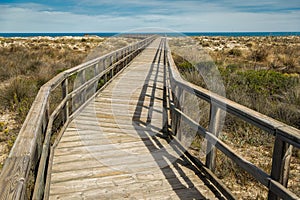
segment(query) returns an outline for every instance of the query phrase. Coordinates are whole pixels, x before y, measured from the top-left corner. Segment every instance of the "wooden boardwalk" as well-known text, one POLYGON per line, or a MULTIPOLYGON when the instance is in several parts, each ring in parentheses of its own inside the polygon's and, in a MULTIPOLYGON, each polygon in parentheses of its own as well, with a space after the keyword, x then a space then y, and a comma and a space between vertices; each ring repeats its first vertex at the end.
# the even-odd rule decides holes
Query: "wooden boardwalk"
POLYGON ((163 63, 162 49, 164 44, 159 37, 151 44, 119 75, 101 92, 95 98, 69 125, 54 152, 54 156, 52 165, 49 198, 54 199, 176 199, 214 199, 218 197, 208 187, 209 181, 205 179, 203 175, 189 160, 175 143, 164 138, 162 129, 164 122, 164 80, 165 67, 163 63))
MULTIPOLYGON (((300 199, 287 187, 293 148, 300 149, 300 130, 287 125, 193 84, 182 79, 172 57, 172 53, 166 38, 159 38, 156 34, 135 43, 62 72, 53 78, 41 87, 35 99, 10 153, 3 167, 0 177, 0 199, 150 199, 237 199, 214 173, 216 166, 217 149, 238 166, 244 170, 268 190, 268 199, 300 199), (220 126, 222 112, 228 113, 274 136, 271 171, 267 172, 237 153, 236 150, 217 137, 221 131, 220 126), (189 154, 180 142, 185 143, 184 138, 190 135, 190 129, 194 131, 207 142, 205 165, 195 157, 189 154), (209 127, 199 124, 199 120, 191 117, 185 106, 189 105, 188 96, 207 102, 210 106, 209 127), (78 86, 69 87, 77 75, 78 86)), ((202 112, 195 104, 195 112, 202 112)))

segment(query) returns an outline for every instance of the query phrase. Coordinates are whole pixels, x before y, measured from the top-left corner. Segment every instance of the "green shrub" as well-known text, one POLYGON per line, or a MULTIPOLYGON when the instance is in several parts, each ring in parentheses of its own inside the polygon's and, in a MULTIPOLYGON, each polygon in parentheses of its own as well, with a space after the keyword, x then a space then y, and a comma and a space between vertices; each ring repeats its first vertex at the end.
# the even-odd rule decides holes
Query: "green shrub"
POLYGON ((239 65, 235 64, 230 64, 226 66, 226 70, 231 73, 237 71, 239 67, 239 65))
POLYGON ((3 102, 2 106, 8 108, 17 112, 21 121, 25 118, 28 111, 34 99, 37 92, 36 83, 34 80, 27 78, 18 77, 18 78, 13 79, 9 85, 1 90, 0 96, 0 100, 3 102))
POLYGON ((278 120, 286 123, 297 128, 300 128, 299 119, 299 112, 297 112, 300 106, 299 88, 300 82, 299 76, 285 74, 271 70, 250 70, 244 71, 238 70, 234 71, 230 68, 220 68, 220 70, 226 90, 226 94, 227 98, 278 120))
POLYGON ((239 85, 245 89, 245 92, 259 95, 263 95, 268 96, 276 94, 278 95, 282 95, 293 86, 297 83, 297 79, 289 76, 286 76, 282 73, 270 70, 257 70, 259 71, 253 70, 246 70, 248 71, 243 71, 237 72, 238 78, 236 81, 236 84, 239 85))
POLYGON ((21 102, 23 100, 27 98, 29 98, 35 95, 36 91, 35 82, 32 80, 28 78, 24 78, 18 77, 11 81, 11 82, 8 87, 5 88, 3 92, 2 97, 3 98, 7 101, 7 103, 13 104, 17 104, 21 102))
POLYGON ((189 62, 182 57, 178 55, 173 53, 172 55, 173 55, 174 62, 175 62, 178 69, 181 73, 186 72, 188 72, 195 71, 195 67, 189 62))

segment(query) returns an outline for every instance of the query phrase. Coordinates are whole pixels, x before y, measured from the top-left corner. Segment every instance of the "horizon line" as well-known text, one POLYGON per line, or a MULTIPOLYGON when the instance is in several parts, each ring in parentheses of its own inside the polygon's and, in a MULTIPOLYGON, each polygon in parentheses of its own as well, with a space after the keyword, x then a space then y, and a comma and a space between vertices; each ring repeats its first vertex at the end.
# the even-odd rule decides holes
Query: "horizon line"
POLYGON ((72 32, 74 31, 68 32, 60 32, 62 31, 56 32, 1 32, 0 30, 0 34, 7 34, 11 33, 15 34, 17 33, 24 34, 22 33, 28 34, 47 33, 82 33, 86 34, 93 33, 130 33, 130 34, 135 33, 145 34, 152 33, 171 33, 175 34, 184 33, 300 33, 300 31, 181 31, 173 32, 169 31, 163 32, 158 31, 150 32, 126 32, 118 31, 120 32, 114 31, 93 32, 72 32))

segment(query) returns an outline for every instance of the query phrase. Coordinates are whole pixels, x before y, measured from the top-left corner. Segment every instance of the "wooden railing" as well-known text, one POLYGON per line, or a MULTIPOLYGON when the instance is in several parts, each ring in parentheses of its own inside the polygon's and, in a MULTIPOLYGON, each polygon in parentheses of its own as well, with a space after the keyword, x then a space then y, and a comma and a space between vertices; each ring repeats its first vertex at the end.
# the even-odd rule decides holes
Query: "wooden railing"
POLYGON ((142 34, 128 33, 123 33, 115 36, 118 36, 116 37, 129 38, 140 39, 144 39, 153 35, 154 34, 144 34, 146 33, 142 34))
MULTIPOLYGON (((215 163, 216 155, 215 148, 218 149, 239 166, 254 177, 255 179, 269 189, 268 199, 278 199, 279 197, 285 199, 300 199, 286 188, 288 178, 289 164, 292 152, 292 147, 300 148, 300 130, 282 123, 262 114, 227 99, 202 88, 185 81, 181 78, 172 57, 167 41, 165 41, 165 64, 169 71, 167 79, 169 83, 168 86, 171 128, 174 135, 180 135, 179 129, 180 123, 182 119, 188 126, 196 131, 201 136, 207 140, 207 153, 205 166, 209 171, 209 175, 213 175, 212 173, 215 169, 215 163), (225 111, 275 136, 275 141, 273 149, 272 167, 270 175, 265 172, 261 169, 239 155, 231 148, 218 138, 220 126, 220 113, 225 111), (210 119, 208 131, 196 121, 195 121, 186 113, 180 108, 184 103, 183 92, 186 92, 200 99, 204 100, 210 104, 210 119)), ((233 197, 229 194, 227 196, 229 199, 233 197)))
POLYGON ((123 48, 65 71, 59 74, 41 87, 21 129, 12 149, 4 165, 0 178, 0 199, 26 199, 28 198, 39 199, 43 198, 44 192, 47 197, 47 186, 49 183, 47 179, 48 161, 52 159, 52 150, 51 146, 54 133, 59 137, 69 122, 84 105, 119 72, 130 63, 132 59, 138 55, 142 50, 154 40, 156 36, 151 36, 132 45, 123 48), (78 87, 72 87, 72 83, 77 75, 78 87))

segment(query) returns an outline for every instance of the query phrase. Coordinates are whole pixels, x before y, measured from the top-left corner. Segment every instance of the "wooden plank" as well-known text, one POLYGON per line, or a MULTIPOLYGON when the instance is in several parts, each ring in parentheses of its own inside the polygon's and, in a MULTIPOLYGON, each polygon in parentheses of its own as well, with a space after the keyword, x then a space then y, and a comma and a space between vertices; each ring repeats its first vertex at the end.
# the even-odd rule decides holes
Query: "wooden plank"
MULTIPOLYGON (((172 199, 176 197, 179 199, 204 199, 203 193, 199 192, 198 188, 201 188, 203 192, 205 188, 204 188, 202 184, 187 185, 183 182, 181 183, 178 181, 184 181, 181 179, 170 179, 169 181, 163 180, 157 180, 149 182, 140 183, 125 185, 125 187, 116 185, 118 186, 103 188, 95 189, 82 192, 83 196, 96 199, 99 198, 103 199, 110 198, 116 199, 125 198, 151 198, 155 197, 160 199, 165 197, 172 198, 172 199), (170 183, 173 184, 171 187, 170 183)), ((209 199, 215 199, 213 194, 210 192, 205 190, 206 194, 206 198, 209 197, 209 199)), ((58 195, 62 198, 67 198, 68 194, 66 195, 58 195)))
MULTIPOLYGON (((83 156, 77 160, 70 160, 70 162, 64 161, 61 159, 54 159, 53 172, 73 170, 76 169, 93 168, 98 166, 102 166, 103 163, 108 165, 113 163, 112 168, 115 166, 120 166, 126 164, 126 169, 128 166, 135 165, 144 164, 150 162, 155 163, 155 167, 158 164, 166 164, 167 160, 171 162, 176 162, 174 161, 178 160, 182 161, 176 153, 168 151, 156 152, 154 150, 154 154, 149 154, 149 152, 145 151, 140 152, 132 154, 132 153, 125 150, 121 153, 113 153, 113 154, 105 152, 103 154, 99 153, 95 153, 91 152, 90 156, 83 156), (82 162, 86 164, 86 166, 82 166, 82 162), (59 162, 55 162, 58 160, 59 162)), ((121 151, 116 148, 115 151, 121 151)), ((180 162, 184 164, 184 161, 180 162)))
POLYGON ((80 133, 80 131, 72 132, 68 132, 68 136, 63 137, 60 142, 61 143, 76 142, 84 140, 93 140, 94 138, 97 139, 112 139, 110 140, 118 139, 119 137, 126 139, 126 138, 131 139, 137 138, 135 137, 128 134, 128 135, 123 134, 120 136, 120 134, 109 132, 111 133, 104 133, 103 131, 103 134, 99 133, 99 131, 86 131, 86 132, 82 130, 80 133))
MULTIPOLYGON (((81 145, 83 146, 77 146, 77 148, 73 147, 63 148, 58 148, 55 155, 59 156, 62 155, 66 155, 84 152, 87 152, 87 150, 95 152, 110 150, 113 144, 108 144, 106 145, 100 145, 102 146, 96 145, 91 145, 87 146, 81 145)), ((125 142, 116 144, 117 146, 120 150, 125 149, 127 149, 131 147, 142 147, 140 148, 147 146, 145 147, 150 148, 154 146, 152 142, 148 142, 143 141, 145 142, 125 142)))
POLYGON ((71 181, 57 183, 50 188, 53 190, 52 195, 66 194, 78 192, 82 192, 86 190, 95 189, 99 188, 99 187, 103 188, 108 187, 112 187, 116 185, 117 184, 130 184, 136 181, 135 180, 130 174, 127 174, 123 175, 116 175, 111 177, 95 178, 80 179, 71 181))
MULTIPOLYGON (((131 177, 134 181, 134 183, 145 183, 159 180, 164 181, 166 180, 170 182, 174 182, 177 178, 178 182, 186 182, 187 180, 192 182, 196 182, 196 184, 199 179, 199 178, 195 173, 194 171, 189 169, 190 168, 181 167, 180 170, 179 170, 173 166, 169 166, 171 167, 163 170, 158 170, 146 171, 148 168, 145 169, 145 171, 138 172, 131 174, 118 175, 114 175, 110 177, 106 176, 98 178, 92 178, 76 180, 73 181, 61 182, 56 185, 59 187, 69 187, 70 185, 74 185, 74 186, 86 181, 89 183, 97 181, 100 183, 107 182, 114 182, 124 178, 129 178, 131 177), (189 178, 185 177, 188 175, 189 178), (184 172, 180 171, 183 170, 184 172)), ((127 182, 123 182, 122 185, 120 184, 115 184, 112 186, 120 185, 120 186, 124 187, 128 184, 127 182)), ((78 187, 79 191, 84 191, 87 189, 93 189, 91 188, 83 188, 79 189, 78 187)), ((198 184, 203 185, 204 185, 204 183, 198 181, 198 184)), ((98 185, 99 189, 104 187, 102 185, 98 185)), ((58 192, 63 193, 67 193, 69 192, 63 191, 59 191, 58 192)), ((68 189, 72 190, 72 188, 68 189)), ((132 182, 129 183, 130 185, 132 182)), ((175 186, 174 184, 173 187, 175 186)), ((72 191, 75 192, 77 191, 72 191)))
POLYGON ((52 161, 56 164, 64 163, 68 162, 83 161, 91 159, 95 159, 101 156, 101 158, 108 157, 119 157, 126 156, 131 154, 132 155, 145 154, 149 152, 148 148, 141 148, 141 146, 139 147, 126 148, 126 149, 122 151, 122 150, 118 149, 118 151, 114 150, 115 149, 104 151, 98 151, 94 152, 88 151, 75 154, 65 155, 60 156, 56 156, 54 160, 52 161))
POLYGON ((136 107, 130 106, 130 107, 126 105, 126 107, 120 106, 108 107, 110 105, 103 105, 107 107, 100 110, 99 110, 92 108, 90 110, 86 109, 84 113, 81 113, 81 117, 86 117, 93 118, 93 114, 95 115, 101 120, 103 116, 101 115, 116 116, 129 116, 131 117, 136 116, 147 117, 149 113, 149 109, 151 109, 155 112, 162 113, 163 109, 162 105, 161 107, 162 101, 161 104, 155 105, 151 107, 148 107, 150 106, 144 104, 143 106, 134 106, 136 107), (141 109, 141 113, 135 113, 135 109, 141 109), (128 109, 126 110, 119 110, 121 109, 128 109))
POLYGON ((64 194, 80 192, 88 192, 92 190, 99 190, 99 195, 101 194, 101 190, 105 190, 112 194, 115 194, 125 189, 131 192, 137 192, 134 188, 146 189, 154 191, 162 191, 166 190, 166 189, 170 191, 175 190, 186 188, 192 188, 196 186, 201 186, 205 184, 201 182, 194 184, 190 183, 199 181, 199 177, 195 176, 190 178, 182 177, 174 177, 166 179, 162 173, 161 176, 154 179, 146 180, 145 178, 142 182, 136 179, 135 175, 117 175, 110 178, 105 177, 97 179, 97 178, 78 180, 64 184, 57 185, 57 194, 64 194), (165 189, 155 188, 157 183, 160 183, 163 188, 165 185, 165 189), (91 187, 79 187, 81 183, 87 184, 91 187), (68 184, 73 187, 72 188, 68 187, 68 184), (172 186, 169 184, 172 183, 172 186))
POLYGON ((183 152, 178 152, 173 149, 173 147, 166 147, 163 149, 157 149, 154 145, 146 147, 141 145, 138 150, 137 148, 120 148, 116 145, 109 144, 107 145, 101 145, 100 150, 98 148, 97 151, 93 151, 93 149, 89 149, 84 153, 77 153, 79 154, 74 153, 65 155, 57 156, 55 157, 54 162, 57 164, 69 162, 78 162, 88 160, 94 160, 96 159, 109 164, 109 160, 117 160, 114 163, 122 162, 123 156, 129 162, 135 158, 138 163, 144 159, 152 159, 153 156, 158 160, 162 158, 169 158, 169 160, 174 161, 179 159, 183 152))

